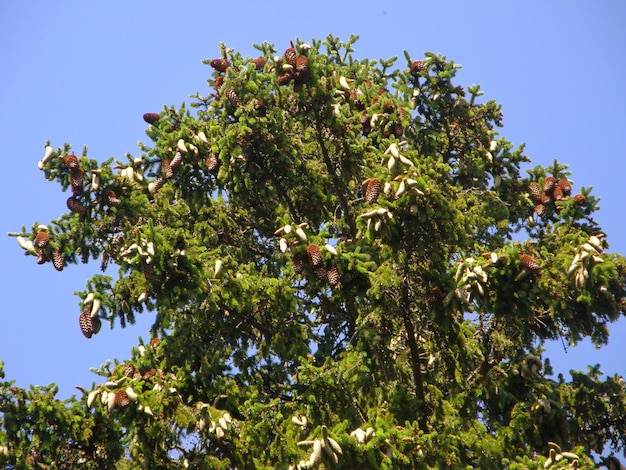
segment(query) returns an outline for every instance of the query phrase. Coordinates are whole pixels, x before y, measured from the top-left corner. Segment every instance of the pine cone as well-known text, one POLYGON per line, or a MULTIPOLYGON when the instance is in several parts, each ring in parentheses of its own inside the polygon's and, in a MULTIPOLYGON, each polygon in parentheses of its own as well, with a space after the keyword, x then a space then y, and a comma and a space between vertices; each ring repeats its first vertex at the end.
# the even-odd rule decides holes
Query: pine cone
POLYGON ((549 194, 553 191, 557 184, 556 178, 552 176, 547 176, 544 181, 543 190, 544 192, 549 194))
POLYGON ((215 173, 215 172, 218 168, 219 162, 216 155, 212 153, 210 153, 207 157, 205 162, 207 167, 207 170, 211 173, 215 173))
POLYGON ((142 380, 146 381, 148 380, 156 374, 156 369, 154 368, 152 368, 143 374, 142 379, 142 380))
POLYGON ((559 200, 563 199, 564 195, 562 190, 560 186, 557 185, 553 190, 552 196, 555 201, 559 201, 559 200))
POLYGON ((306 259, 302 254, 294 254, 292 258, 293 268, 294 268, 294 272, 298 274, 301 274, 304 270, 306 259))
POLYGON ((116 408, 123 408, 127 407, 130 403, 126 390, 121 389, 117 391, 115 395, 114 404, 116 408))
POLYGON ((259 58, 252 59, 252 62, 255 66, 256 70, 261 70, 264 68, 266 61, 264 57, 257 57, 259 58))
POLYGON ((521 256, 520 261, 520 265, 525 269, 531 272, 535 272, 539 270, 540 266, 538 262, 531 256, 527 254, 525 254, 521 256))
POLYGON ((285 50, 284 55, 286 62, 290 65, 295 67, 296 65, 297 52, 293 46, 293 43, 291 43, 291 47, 285 50))
POLYGON ((384 112, 388 114, 394 113, 393 112, 395 108, 392 101, 390 99, 386 99, 383 105, 383 112, 384 112))
POLYGON ((120 205, 121 204, 121 200, 116 194, 113 190, 110 190, 106 192, 104 197, 106 204, 112 207, 116 207, 120 205))
POLYGON ((537 204, 541 203, 541 190, 539 184, 535 182, 532 182, 529 187, 531 196, 534 203, 537 204))
POLYGON ((569 196, 571 193, 572 187, 570 182, 566 179, 563 179, 559 180, 558 185, 560 188, 564 196, 569 196))
POLYGON ((49 243, 50 239, 50 237, 48 233, 44 231, 39 231, 35 238, 35 244, 38 248, 42 249, 46 247, 49 243))
POLYGON ((143 115, 143 119, 146 123, 150 124, 154 124, 160 119, 160 115, 157 113, 146 113, 143 115))
POLYGON ((134 375, 135 369, 135 368, 132 363, 126 362, 125 362, 123 366, 123 375, 126 377, 131 377, 134 375))
POLYGON ((278 79, 278 84, 282 86, 287 84, 294 78, 293 74, 292 74, 288 72, 284 72, 279 75, 277 81, 278 79))
POLYGON ((573 198, 575 204, 579 206, 582 206, 586 204, 586 198, 584 195, 580 194, 576 194, 573 198))
POLYGON ((545 206, 542 204, 536 204, 534 208, 534 212, 539 216, 541 216, 545 214, 546 206, 545 206))
POLYGON ((378 179, 370 178, 365 181, 364 183, 366 187, 365 190, 365 202, 370 203, 375 203, 379 196, 381 188, 381 183, 378 179))
POLYGON ((213 86, 219 97, 219 90, 223 84, 225 80, 223 76, 218 76, 214 81, 214 82, 213 86))
POLYGON ((44 248, 39 248, 36 262, 40 265, 45 263, 47 260, 45 253, 43 249, 44 248))
POLYGON ((173 177, 174 176, 174 172, 171 165, 171 160, 167 159, 164 159, 161 164, 161 169, 163 176, 165 179, 169 179, 173 177))
POLYGON ((85 337, 89 339, 92 335, 96 333, 93 319, 91 317, 91 307, 89 307, 79 315, 79 325, 82 332, 85 337))
POLYGON ((322 264, 319 265, 314 267, 313 270, 316 277, 320 280, 326 280, 326 267, 322 264))
POLYGON ((301 55, 297 57, 295 65, 295 76, 296 82, 302 83, 306 81, 309 77, 309 69, 308 58, 305 56, 301 55))
POLYGON ((52 261, 54 268, 58 271, 62 271, 64 267, 64 258, 62 252, 58 249, 54 249, 52 252, 52 261))
POLYGON ((149 193, 153 196, 162 188, 166 181, 165 179, 158 178, 148 185, 148 187, 149 193))
POLYGON ((239 106, 240 102, 239 98, 235 91, 229 88, 225 92, 225 94, 230 104, 235 108, 239 106))
POLYGON ((79 164, 79 160, 78 159, 74 153, 70 154, 69 154, 65 157, 64 162, 67 168, 71 169, 76 168, 78 168, 79 164))
POLYGON ((423 61, 419 60, 416 60, 411 63, 411 70, 416 73, 418 73, 423 72, 427 70, 427 66, 426 65, 423 61))
POLYGON ((541 201, 540 201, 544 206, 548 206, 553 201, 552 196, 551 194, 544 192, 542 192, 541 195, 541 201))
POLYGON ((229 63, 226 59, 220 59, 222 58, 218 59, 214 59, 210 61, 210 66, 218 72, 222 73, 226 71, 230 64, 229 63))
POLYGON ((310 264, 314 267, 319 266, 322 262, 323 256, 321 250, 318 245, 314 244, 309 244, 306 251, 310 264))
POLYGON ((152 280, 154 277, 154 268, 153 264, 144 263, 143 268, 144 277, 148 280, 152 280))
POLYGON ((335 287, 339 284, 340 276, 339 272, 336 266, 332 265, 329 265, 326 270, 326 278, 330 286, 334 288, 335 287))
POLYGON ((80 202, 77 200, 75 196, 70 196, 72 197, 68 198, 66 204, 69 210, 72 212, 80 214, 85 214, 87 211, 86 207, 80 202))
POLYGON ((175 170, 179 167, 183 160, 183 153, 179 151, 176 151, 174 158, 170 161, 170 166, 173 172, 175 170))
POLYGON ((70 170, 70 181, 72 193, 75 195, 81 194, 83 192, 84 172, 81 168, 76 167, 70 170))

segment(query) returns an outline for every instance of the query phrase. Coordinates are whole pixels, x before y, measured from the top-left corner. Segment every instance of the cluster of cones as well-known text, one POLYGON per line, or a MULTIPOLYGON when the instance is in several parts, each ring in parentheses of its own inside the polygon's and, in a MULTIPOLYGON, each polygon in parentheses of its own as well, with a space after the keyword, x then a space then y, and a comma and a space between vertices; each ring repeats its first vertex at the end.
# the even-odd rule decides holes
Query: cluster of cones
POLYGON ((323 261, 323 255, 319 246, 315 244, 308 244, 306 251, 306 255, 302 253, 297 253, 293 255, 292 260, 294 270, 297 274, 301 274, 307 265, 308 265, 319 280, 326 280, 333 289, 338 286, 340 279, 340 275, 336 266, 330 263, 324 264, 323 261))
MULTIPOLYGON (((544 180, 542 185, 536 182, 532 182, 529 187, 530 192, 534 205, 534 212, 540 217, 544 215, 548 207, 552 206, 555 202, 567 199, 570 195, 572 190, 572 186, 570 181, 566 179, 557 180, 554 176, 547 176, 544 180)), ((573 198, 575 204, 581 206, 586 203, 586 199, 584 195, 580 194, 576 194, 573 198)), ((561 206, 555 205, 557 211, 561 210, 561 206)))
MULTIPOLYGON (((294 89, 298 89, 305 82, 306 82, 310 75, 308 59, 306 55, 300 54, 296 51, 294 44, 290 41, 290 47, 285 50, 284 55, 285 64, 283 64, 281 73, 278 77, 278 83, 281 85, 288 85, 293 79, 294 83, 294 89)), ((301 46, 301 50, 306 50, 306 47, 301 46)))
POLYGON ((51 260, 54 267, 57 271, 62 271, 65 263, 63 254, 59 248, 51 248, 50 243, 51 238, 46 228, 40 227, 39 231, 35 237, 34 244, 37 248, 37 264, 43 264, 51 260))
POLYGON ((87 211, 86 207, 77 199, 77 196, 83 193, 84 171, 80 167, 79 161, 75 154, 73 153, 66 156, 64 160, 64 164, 70 170, 70 183, 72 195, 67 201, 67 206, 70 211, 80 214, 85 214, 87 211))

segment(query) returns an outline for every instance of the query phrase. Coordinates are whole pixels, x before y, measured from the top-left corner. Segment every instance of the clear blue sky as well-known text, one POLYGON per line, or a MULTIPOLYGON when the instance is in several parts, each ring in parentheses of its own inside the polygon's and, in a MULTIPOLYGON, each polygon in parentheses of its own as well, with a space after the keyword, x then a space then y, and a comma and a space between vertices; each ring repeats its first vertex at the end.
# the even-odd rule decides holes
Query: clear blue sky
MULTIPOLYGON (((386 58, 408 50, 415 59, 425 51, 439 52, 463 65, 457 81, 464 86, 480 82, 488 98, 502 102, 505 126, 500 133, 515 144, 525 143, 533 164, 549 164, 556 158, 571 165, 575 187, 592 186, 603 207, 597 218, 609 236, 610 250, 626 254, 625 223, 626 175, 626 27, 626 2, 381 1, 247 2, 136 1, 132 2, 45 2, 5 0, 0 3, 0 101, 5 109, 0 118, 3 178, 0 190, 0 360, 6 360, 5 371, 18 385, 59 383, 62 398, 76 392, 74 385, 88 386, 99 378, 88 371, 113 357, 126 358, 139 336, 147 337, 154 314, 144 313, 135 326, 103 330, 89 341, 83 337, 78 326, 78 299, 72 293, 84 289, 86 279, 100 270, 98 264, 70 266, 58 274, 51 265, 37 266, 6 233, 37 221, 45 223, 65 212, 66 194, 55 184, 48 184, 37 167, 46 138, 56 147, 70 141, 78 152, 87 144, 90 156, 100 160, 130 152, 138 156, 137 140, 147 141, 142 114, 178 104, 196 92, 207 93, 206 79, 212 71, 200 60, 219 56, 217 44, 221 41, 249 56, 257 53, 250 45, 268 40, 284 50, 291 39, 323 38, 329 33, 346 39, 353 33, 361 36, 356 53, 357 57, 386 58)), ((555 370, 584 369, 587 364, 601 363, 606 373, 626 372, 626 320, 613 325, 610 345, 598 351, 585 344, 566 353, 558 342, 548 349, 555 370)))

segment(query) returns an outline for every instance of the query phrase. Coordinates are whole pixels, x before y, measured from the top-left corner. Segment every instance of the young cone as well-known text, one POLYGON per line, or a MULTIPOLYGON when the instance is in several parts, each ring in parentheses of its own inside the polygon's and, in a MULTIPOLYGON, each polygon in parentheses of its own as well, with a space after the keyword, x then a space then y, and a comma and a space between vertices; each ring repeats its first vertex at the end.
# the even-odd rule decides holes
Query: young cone
POLYGON ((160 119, 160 115, 157 113, 146 113, 143 115, 143 119, 146 123, 150 124, 154 124, 160 119))
POLYGON ((78 168, 79 163, 78 159, 74 153, 67 155, 64 160, 64 162, 67 168, 71 169, 78 168))
POLYGON ((217 71, 221 73, 225 72, 229 66, 229 62, 225 59, 214 59, 210 61, 210 66, 217 71))
POLYGON ((576 194, 573 198, 575 204, 579 206, 582 206, 586 204, 586 198, 584 195, 580 194, 576 194))
POLYGON ((42 249, 46 247, 49 243, 50 239, 50 237, 48 233, 43 231, 39 231, 35 238, 35 244, 38 248, 42 249))

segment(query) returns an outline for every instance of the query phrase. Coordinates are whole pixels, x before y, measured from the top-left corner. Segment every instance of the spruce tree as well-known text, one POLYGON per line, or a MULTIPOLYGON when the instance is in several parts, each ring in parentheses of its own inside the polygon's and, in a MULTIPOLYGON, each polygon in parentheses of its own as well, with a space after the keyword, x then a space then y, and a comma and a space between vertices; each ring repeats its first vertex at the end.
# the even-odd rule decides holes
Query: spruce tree
POLYGON ((59 219, 14 233, 28 260, 64 271, 79 263, 94 263, 103 271, 88 279, 80 297, 76 334, 97 335, 103 326, 132 324, 139 313, 155 317, 149 336, 125 359, 101 366, 99 384, 64 402, 55 398, 56 386, 21 389, 0 381, 0 464, 9 468, 240 468, 369 468, 373 469, 454 468, 594 468, 594 454, 626 445, 626 405, 624 379, 602 376, 598 367, 555 378, 544 345, 555 338, 573 345, 588 337, 599 347, 609 340, 608 325, 626 313, 626 259, 608 251, 608 236, 593 218, 598 202, 589 188, 573 184, 565 163, 530 168, 528 155, 498 134, 503 120, 500 105, 483 97, 479 86, 462 87, 454 81, 458 65, 438 54, 382 60, 356 59, 353 36, 346 43, 330 35, 326 40, 285 44, 287 50, 265 43, 258 45, 259 57, 245 57, 221 44, 217 58, 207 61, 208 90, 193 96, 191 103, 144 114, 149 142, 120 160, 97 161, 65 144, 57 148, 48 142, 38 168, 69 195, 59 219))

